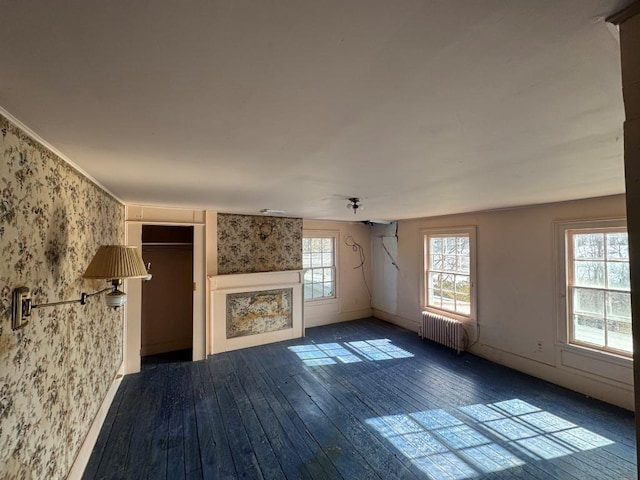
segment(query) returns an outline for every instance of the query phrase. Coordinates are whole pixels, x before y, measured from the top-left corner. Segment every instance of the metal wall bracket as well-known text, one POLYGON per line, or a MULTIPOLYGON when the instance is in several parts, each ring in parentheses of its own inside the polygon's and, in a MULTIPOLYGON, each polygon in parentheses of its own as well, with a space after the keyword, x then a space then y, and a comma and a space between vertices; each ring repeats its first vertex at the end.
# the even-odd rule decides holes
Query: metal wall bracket
POLYGON ((13 290, 12 301, 12 329, 15 330, 22 328, 28 323, 28 318, 31 313, 31 297, 29 288, 25 287, 19 287, 13 290))

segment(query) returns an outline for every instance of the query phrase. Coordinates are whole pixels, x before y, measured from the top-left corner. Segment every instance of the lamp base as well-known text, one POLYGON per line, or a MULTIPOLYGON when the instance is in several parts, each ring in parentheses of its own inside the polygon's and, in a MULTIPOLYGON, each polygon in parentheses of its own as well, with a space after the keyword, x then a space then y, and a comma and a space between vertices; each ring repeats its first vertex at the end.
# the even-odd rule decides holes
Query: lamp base
POLYGON ((109 307, 116 309, 126 303, 126 297, 127 297, 125 293, 115 288, 115 290, 105 295, 105 304, 109 307))

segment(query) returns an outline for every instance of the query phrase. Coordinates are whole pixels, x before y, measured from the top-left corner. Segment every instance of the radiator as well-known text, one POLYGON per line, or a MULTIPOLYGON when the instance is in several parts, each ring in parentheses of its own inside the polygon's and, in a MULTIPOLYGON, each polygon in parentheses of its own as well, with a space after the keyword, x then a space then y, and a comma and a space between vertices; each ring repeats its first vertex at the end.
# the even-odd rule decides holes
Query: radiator
POLYGON ((458 354, 465 349, 465 332, 462 323, 454 319, 426 311, 422 313, 422 320, 421 337, 447 346, 456 350, 458 354))

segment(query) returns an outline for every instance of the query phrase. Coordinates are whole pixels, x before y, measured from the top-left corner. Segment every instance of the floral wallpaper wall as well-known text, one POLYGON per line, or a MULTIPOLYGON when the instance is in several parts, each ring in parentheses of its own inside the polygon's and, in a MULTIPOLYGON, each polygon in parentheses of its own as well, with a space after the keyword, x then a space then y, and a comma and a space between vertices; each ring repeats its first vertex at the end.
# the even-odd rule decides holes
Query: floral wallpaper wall
POLYGON ((218 274, 229 274, 295 270, 302 269, 302 219, 298 218, 226 214, 218 213, 217 218, 218 240, 218 274))
POLYGON ((66 477, 122 360, 123 313, 106 309, 100 296, 91 298, 84 307, 78 304, 34 309, 28 325, 17 331, 11 329, 11 294, 14 287, 28 286, 35 304, 78 298, 82 291, 92 292, 105 286, 104 282, 83 280, 81 276, 99 245, 124 242, 124 206, 75 170, 0 114, 0 341, 0 479, 61 479, 66 477))

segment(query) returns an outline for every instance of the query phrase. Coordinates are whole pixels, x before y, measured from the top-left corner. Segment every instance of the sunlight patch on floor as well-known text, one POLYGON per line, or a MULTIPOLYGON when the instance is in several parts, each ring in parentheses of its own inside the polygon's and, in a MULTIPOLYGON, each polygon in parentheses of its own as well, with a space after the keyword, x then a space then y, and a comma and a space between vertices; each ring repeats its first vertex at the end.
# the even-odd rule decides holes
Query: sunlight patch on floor
POLYGON ((519 399, 513 399, 501 402, 460 407, 451 413, 440 409, 371 418, 365 422, 389 442, 432 480, 460 480, 473 478, 523 465, 532 461, 547 460, 590 450, 615 443, 606 438, 519 399))
POLYGON ((336 343, 311 344, 288 347, 288 349, 296 354, 306 365, 311 366, 328 365, 340 363, 353 363, 360 362, 364 360, 376 361, 405 358, 409 358, 415 355, 394 345, 387 339, 376 339, 374 340, 368 340, 352 342, 347 342, 343 344, 336 343))

